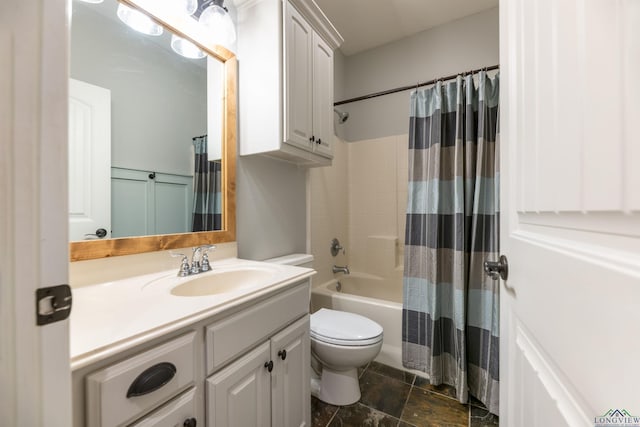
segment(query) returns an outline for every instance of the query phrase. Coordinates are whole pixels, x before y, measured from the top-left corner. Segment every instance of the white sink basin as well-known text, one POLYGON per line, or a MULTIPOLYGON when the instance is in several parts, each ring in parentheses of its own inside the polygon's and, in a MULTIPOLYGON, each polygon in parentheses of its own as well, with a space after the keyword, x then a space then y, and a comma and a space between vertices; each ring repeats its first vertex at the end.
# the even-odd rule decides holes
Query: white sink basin
POLYGON ((240 269, 236 269, 216 271, 217 270, 186 278, 177 278, 180 284, 171 288, 170 293, 176 296, 202 296, 223 294, 249 288, 254 287, 270 279, 276 273, 276 269, 257 267, 247 267, 240 269))

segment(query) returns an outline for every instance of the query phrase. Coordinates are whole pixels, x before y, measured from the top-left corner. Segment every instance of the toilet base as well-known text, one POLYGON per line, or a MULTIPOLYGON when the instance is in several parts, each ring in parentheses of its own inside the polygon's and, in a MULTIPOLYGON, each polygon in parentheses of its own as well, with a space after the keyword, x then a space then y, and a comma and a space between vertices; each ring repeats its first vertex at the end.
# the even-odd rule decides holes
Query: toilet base
POLYGON ((335 371, 325 366, 322 371, 320 383, 320 389, 317 397, 323 402, 339 406, 349 405, 359 401, 361 396, 357 368, 350 369, 345 371, 335 371))

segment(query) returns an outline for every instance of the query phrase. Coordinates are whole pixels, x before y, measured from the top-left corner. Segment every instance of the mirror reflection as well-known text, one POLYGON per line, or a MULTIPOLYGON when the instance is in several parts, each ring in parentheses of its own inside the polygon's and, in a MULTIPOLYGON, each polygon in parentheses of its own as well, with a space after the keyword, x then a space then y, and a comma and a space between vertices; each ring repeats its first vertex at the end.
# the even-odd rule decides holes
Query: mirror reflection
POLYGON ((108 0, 97 5, 74 0, 71 37, 69 124, 69 179, 70 241, 81 240, 219 230, 222 218, 221 178, 223 65, 212 57, 188 58, 177 54, 171 49, 172 35, 166 30, 159 36, 145 35, 130 28, 117 18, 117 0, 108 0))

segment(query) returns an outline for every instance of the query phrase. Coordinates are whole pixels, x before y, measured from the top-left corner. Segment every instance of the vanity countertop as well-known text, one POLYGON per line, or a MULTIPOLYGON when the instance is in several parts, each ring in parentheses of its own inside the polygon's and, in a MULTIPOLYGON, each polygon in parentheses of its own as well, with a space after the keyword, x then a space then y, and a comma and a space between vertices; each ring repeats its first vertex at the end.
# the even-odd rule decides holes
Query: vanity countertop
POLYGON ((73 289, 73 307, 70 319, 70 349, 71 367, 73 371, 138 345, 249 301, 289 287, 315 274, 313 269, 230 258, 215 261, 210 272, 182 278, 176 277, 177 269, 133 277, 126 279, 73 289), (251 286, 240 286, 237 290, 232 286, 225 285, 226 291, 214 295, 194 296, 177 296, 171 294, 171 289, 188 281, 227 271, 252 270, 266 270, 270 271, 266 278, 252 281, 251 286))

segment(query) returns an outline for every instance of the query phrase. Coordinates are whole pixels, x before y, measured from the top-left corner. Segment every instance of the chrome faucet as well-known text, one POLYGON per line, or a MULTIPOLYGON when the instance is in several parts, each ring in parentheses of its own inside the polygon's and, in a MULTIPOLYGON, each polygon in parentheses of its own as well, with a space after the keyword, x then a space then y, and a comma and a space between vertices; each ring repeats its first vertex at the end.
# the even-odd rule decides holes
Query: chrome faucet
POLYGON ((339 266, 333 265, 333 266, 332 270, 334 274, 337 273, 341 272, 345 274, 346 275, 350 274, 350 272, 348 266, 339 266))
POLYGON ((211 266, 208 257, 208 251, 216 249, 214 245, 203 245, 193 249, 191 264, 190 266, 188 258, 184 253, 170 252, 170 255, 174 257, 182 257, 179 270, 177 274, 179 277, 183 277, 204 272, 211 270, 211 266))

